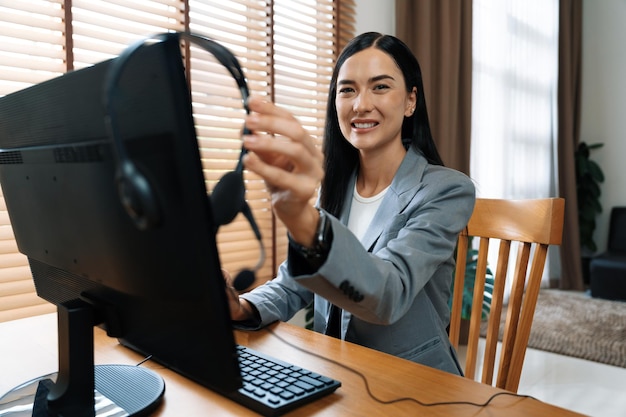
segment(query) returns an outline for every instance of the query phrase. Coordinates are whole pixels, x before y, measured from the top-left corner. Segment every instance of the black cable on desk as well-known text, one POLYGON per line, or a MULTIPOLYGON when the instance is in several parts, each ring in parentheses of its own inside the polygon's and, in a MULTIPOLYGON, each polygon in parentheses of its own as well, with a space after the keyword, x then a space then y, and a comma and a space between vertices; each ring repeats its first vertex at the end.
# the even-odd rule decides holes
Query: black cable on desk
POLYGON ((297 350, 321 359, 347 370, 359 376, 363 381, 368 395, 376 402, 386 405, 402 402, 412 402, 424 407, 430 407, 456 405, 464 405, 476 407, 486 407, 496 398, 500 396, 510 396, 524 399, 526 398, 540 401, 532 396, 514 393, 505 391, 496 393, 491 396, 484 403, 478 403, 470 401, 454 401, 426 403, 412 397, 401 397, 390 400, 384 400, 377 397, 371 390, 367 377, 361 372, 342 363, 302 348, 288 341, 266 326, 265 330, 283 343, 297 350))

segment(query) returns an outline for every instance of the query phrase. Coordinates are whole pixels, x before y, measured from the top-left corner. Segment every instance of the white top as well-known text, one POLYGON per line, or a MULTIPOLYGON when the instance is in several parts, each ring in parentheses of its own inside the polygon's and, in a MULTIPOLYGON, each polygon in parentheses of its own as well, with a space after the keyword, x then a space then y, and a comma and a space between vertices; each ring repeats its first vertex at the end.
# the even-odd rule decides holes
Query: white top
POLYGON ((360 240, 362 239, 373 218, 381 203, 384 196, 388 190, 389 186, 384 189, 379 193, 371 197, 363 197, 358 193, 355 182, 355 185, 351 207, 348 224, 348 228, 360 240))

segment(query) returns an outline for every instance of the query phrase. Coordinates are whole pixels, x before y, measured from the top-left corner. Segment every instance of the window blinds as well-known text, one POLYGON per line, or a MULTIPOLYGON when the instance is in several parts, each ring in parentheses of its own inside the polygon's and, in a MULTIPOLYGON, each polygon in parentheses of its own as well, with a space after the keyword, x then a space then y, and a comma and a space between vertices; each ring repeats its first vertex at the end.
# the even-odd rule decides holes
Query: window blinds
MULTIPOLYGON (((63 11, 61 1, 30 0, 32 1, 1 1, 0 6, 0 14, 2 21, 2 30, 0 34, 0 95, 4 95, 60 75, 65 71, 63 43, 63 11)), ((0 321, 54 311, 53 307, 36 296, 26 257, 19 253, 14 237, 3 197, 0 202, 0 321)))
MULTIPOLYGON (((26 0, 16 1, 0 0, 0 12, 3 30, 0 34, 0 96, 57 76, 68 70, 80 69, 116 56, 127 46, 137 40, 154 33, 187 30, 213 38, 231 50, 241 62, 252 94, 263 96, 290 110, 321 143, 329 79, 337 52, 354 33, 354 1, 350 0, 26 0)), ((210 54, 192 45, 184 50, 191 83, 193 109, 207 189, 209 193, 222 175, 235 167, 241 146, 241 132, 244 114, 239 92, 231 78, 210 54)), ((35 295, 26 258, 18 252, 3 199, 0 199, 0 321, 51 311, 52 307, 35 295)), ((257 276, 257 284, 273 277, 279 263, 286 257, 286 231, 273 217, 268 193, 262 181, 246 171, 246 198, 252 209, 261 231, 268 258, 257 276)), ((258 244, 245 219, 240 214, 232 223, 221 228, 218 234, 218 247, 223 267, 235 275, 240 269, 254 267, 259 255, 258 244)))

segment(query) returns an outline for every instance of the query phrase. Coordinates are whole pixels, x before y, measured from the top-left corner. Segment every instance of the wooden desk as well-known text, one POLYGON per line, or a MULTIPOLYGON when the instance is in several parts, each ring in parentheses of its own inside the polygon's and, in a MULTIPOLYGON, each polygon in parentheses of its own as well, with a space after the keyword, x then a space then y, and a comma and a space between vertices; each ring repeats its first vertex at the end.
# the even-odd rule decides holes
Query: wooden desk
MULTIPOLYGON (((407 401, 386 405, 380 404, 369 397, 361 377, 337 365, 289 346, 267 331, 239 332, 235 335, 238 343, 340 380, 343 384, 336 392, 313 403, 291 412, 289 416, 444 416, 448 417, 461 416, 539 416, 564 417, 581 415, 536 400, 504 396, 498 397, 487 407, 483 408, 466 405, 450 405, 426 407, 407 401)), ((300 347, 332 359, 342 364, 358 370, 365 375, 375 397, 385 400, 411 396, 425 403, 459 401, 483 402, 501 390, 346 342, 341 341, 294 326, 283 323, 272 326, 275 333, 300 347)), ((57 370, 56 315, 49 314, 0 324, 0 396, 22 382, 57 370)), ((144 366, 154 369, 164 378, 166 384, 165 399, 154 416, 190 417, 201 416, 256 416, 253 412, 153 362, 147 362, 144 366)), ((118 344, 116 339, 109 338, 101 329, 95 329, 95 359, 98 364, 112 363, 136 364, 143 359, 140 355, 118 344)))

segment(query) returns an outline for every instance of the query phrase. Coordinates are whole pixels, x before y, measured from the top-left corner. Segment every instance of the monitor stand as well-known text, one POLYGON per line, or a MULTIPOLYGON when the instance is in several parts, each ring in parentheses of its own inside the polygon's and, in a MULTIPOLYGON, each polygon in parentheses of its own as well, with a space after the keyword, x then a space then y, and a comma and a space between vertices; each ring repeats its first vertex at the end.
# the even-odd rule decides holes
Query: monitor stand
POLYGON ((102 365, 94 366, 94 350, 93 329, 95 321, 94 309, 92 305, 81 300, 75 300, 58 305, 59 372, 43 376, 17 386, 0 398, 0 415, 44 417, 58 416, 69 417, 122 416, 141 416, 148 415, 160 404, 165 388, 164 380, 153 371, 138 366, 126 365, 102 365))

